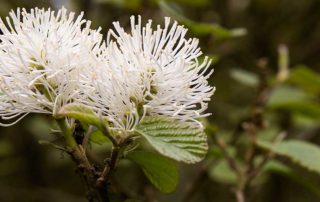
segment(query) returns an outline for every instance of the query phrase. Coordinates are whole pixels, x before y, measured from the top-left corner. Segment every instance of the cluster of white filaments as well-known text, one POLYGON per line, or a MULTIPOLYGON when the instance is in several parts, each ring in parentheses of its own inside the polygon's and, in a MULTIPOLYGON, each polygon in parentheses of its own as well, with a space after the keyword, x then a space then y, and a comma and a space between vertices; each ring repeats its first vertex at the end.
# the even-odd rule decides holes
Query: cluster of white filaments
POLYGON ((165 24, 162 29, 160 25, 153 31, 151 20, 142 28, 140 15, 137 24, 135 17, 131 17, 131 33, 126 33, 117 21, 114 24, 115 30, 109 30, 107 37, 107 48, 101 52, 102 67, 95 70, 94 79, 88 80, 85 85, 87 89, 85 93, 89 98, 79 100, 83 103, 91 106, 103 116, 107 117, 111 123, 111 126, 115 129, 131 130, 147 115, 160 115, 174 118, 178 120, 195 122, 200 123, 195 119, 210 115, 203 112, 207 109, 207 104, 215 89, 209 85, 207 81, 213 70, 209 68, 211 62, 206 56, 201 64, 198 59, 202 54, 197 39, 186 39, 187 29, 177 24, 177 22, 170 24, 170 18, 165 18, 165 24))
POLYGON ((15 119, 20 118, 29 113, 37 113, 54 114, 61 106, 74 101, 81 92, 79 86, 79 75, 97 65, 96 56, 99 51, 102 38, 99 30, 90 30, 90 21, 82 20, 83 14, 76 17, 74 13, 69 13, 63 8, 56 12, 49 10, 35 8, 28 12, 24 9, 10 12, 10 17, 7 17, 5 21, 0 20, 0 29, 3 34, 0 35, 0 115, 2 119, 15 119))
POLYGON ((60 108, 69 103, 81 103, 93 108, 99 115, 107 118, 110 124, 111 129, 131 131, 144 117, 157 115, 169 117, 182 121, 197 122, 198 118, 210 115, 204 112, 207 108, 207 104, 215 89, 208 84, 208 79, 214 70, 208 70, 211 62, 206 56, 201 63, 198 59, 203 54, 198 46, 198 39, 186 39, 187 29, 175 23, 170 23, 170 18, 165 18, 165 27, 158 26, 153 31, 151 19, 143 28, 140 15, 137 23, 135 17, 131 17, 131 33, 126 33, 118 21, 114 23, 115 29, 108 32, 106 43, 102 41, 100 30, 90 30, 90 21, 82 20, 83 14, 76 17, 74 13, 69 13, 63 8, 56 13, 54 11, 35 8, 28 12, 24 9, 11 12, 4 22, 0 19, 0 29, 3 34, 0 35, 0 118, 5 119, 12 119, 17 120, 30 113, 36 113, 55 114, 60 108))

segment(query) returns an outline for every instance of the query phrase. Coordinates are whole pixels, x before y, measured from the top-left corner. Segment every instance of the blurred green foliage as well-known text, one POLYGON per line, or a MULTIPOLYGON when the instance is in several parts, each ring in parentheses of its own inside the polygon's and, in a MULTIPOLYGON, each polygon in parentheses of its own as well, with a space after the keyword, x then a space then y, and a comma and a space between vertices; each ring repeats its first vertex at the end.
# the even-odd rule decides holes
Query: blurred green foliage
MULTIPOLYGON (((119 21, 128 27, 130 15, 141 15, 146 22, 150 17, 156 23, 163 23, 163 16, 169 16, 189 28, 188 36, 199 38, 202 51, 213 58, 213 67, 215 72, 210 81, 217 89, 208 110, 214 114, 207 120, 210 149, 206 159, 202 163, 191 166, 179 164, 180 180, 176 191, 170 194, 162 194, 149 183, 147 179, 158 180, 159 187, 168 191, 162 184, 168 182, 175 188, 175 181, 170 181, 162 171, 151 177, 148 172, 158 166, 163 171, 170 172, 173 178, 178 178, 171 161, 162 165, 154 161, 155 167, 145 167, 141 170, 134 162, 121 162, 114 178, 115 184, 111 191, 139 200, 152 201, 235 201, 230 191, 236 180, 235 174, 229 167, 213 140, 214 135, 221 137, 228 145, 228 153, 243 165, 245 161, 240 155, 246 146, 245 135, 243 131, 235 133, 240 123, 247 119, 259 88, 261 77, 261 66, 269 71, 267 82, 270 89, 263 116, 267 127, 258 133, 259 141, 264 141, 254 162, 260 162, 265 151, 272 151, 277 157, 266 164, 261 175, 256 178, 250 187, 250 201, 259 202, 277 201, 288 202, 320 202, 319 150, 320 138, 320 20, 320 2, 316 0, 303 1, 295 0, 168 0, 82 0, 33 1, 0 0, 0 14, 3 19, 10 10, 19 7, 49 7, 57 8, 64 6, 77 12, 85 11, 85 16, 92 21, 94 27, 102 26, 104 32, 112 26, 112 21, 119 21), (272 144, 272 140, 282 131, 286 131, 288 137, 280 144, 272 144), (282 43, 289 49, 287 54, 277 50, 282 43)), ((1 128, 0 143, 0 201, 18 202, 85 201, 84 188, 76 185, 81 183, 68 157, 61 152, 38 142, 40 139, 58 145, 62 141, 55 131, 49 129, 55 125, 45 118, 31 115, 22 121, 15 127, 1 128)), ((91 136, 91 148, 99 154, 96 158, 102 158, 109 152, 110 144, 99 132, 91 136)), ((146 154, 146 159, 134 157, 137 164, 145 165, 144 160, 157 158, 146 154)), ((123 199, 115 197, 114 201, 123 199)))

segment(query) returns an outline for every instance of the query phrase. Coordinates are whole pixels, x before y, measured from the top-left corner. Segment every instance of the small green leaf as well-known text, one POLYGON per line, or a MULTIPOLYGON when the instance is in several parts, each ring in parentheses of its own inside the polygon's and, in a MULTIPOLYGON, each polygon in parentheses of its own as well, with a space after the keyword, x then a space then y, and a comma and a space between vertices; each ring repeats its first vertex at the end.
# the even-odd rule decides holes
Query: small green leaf
POLYGON ((226 160, 222 160, 216 164, 212 164, 212 165, 213 166, 209 167, 208 172, 210 178, 218 182, 229 184, 235 184, 237 181, 237 177, 234 171, 230 169, 230 168, 226 160))
POLYGON ((298 140, 291 140, 280 142, 282 143, 273 144, 269 142, 260 140, 259 142, 258 140, 258 146, 264 149, 265 149, 269 150, 273 152, 277 155, 286 157, 290 159, 295 163, 311 171, 315 172, 320 173, 320 147, 311 143, 298 140))
POLYGON ((116 6, 120 8, 126 8, 134 10, 136 10, 140 8, 142 0, 93 0, 97 3, 103 3, 112 5, 116 6))
MULTIPOLYGON (((319 117, 319 119, 311 116, 307 116, 303 114, 294 114, 292 117, 292 123, 296 126, 300 128, 304 128, 306 129, 311 128, 315 128, 319 126, 319 124, 320 116, 319 117)), ((319 112, 318 116, 319 115, 320 115, 320 114, 319 112)))
POLYGON ((205 133, 203 128, 194 124, 187 122, 183 123, 179 121, 174 119, 159 116, 155 117, 145 117, 141 123, 136 127, 135 132, 142 135, 157 151, 164 155, 174 159, 178 161, 182 161, 186 163, 195 163, 201 161, 205 156, 207 152, 208 148, 207 141, 207 137, 205 133))
POLYGON ((265 166, 263 170, 264 171, 268 172, 275 173, 282 176, 287 178, 301 185, 312 192, 313 193, 318 197, 320 197, 320 193, 319 186, 317 182, 317 179, 312 179, 308 178, 302 173, 296 172, 291 168, 287 166, 281 162, 274 160, 270 160, 265 166))
POLYGON ((311 69, 307 67, 303 66, 297 66, 292 70, 290 74, 289 81, 290 82, 297 85, 297 86, 301 87, 307 91, 313 93, 320 93, 320 74, 317 73, 311 69))
POLYGON ((80 104, 76 104, 72 103, 73 104, 68 104, 62 107, 55 117, 59 118, 66 117, 70 117, 78 120, 82 122, 90 124, 98 127, 98 128, 102 126, 101 120, 92 109, 84 105, 80 104))
POLYGON ((287 86, 280 86, 273 91, 268 101, 267 106, 272 109, 283 109, 294 113, 303 115, 307 117, 315 119, 320 120, 320 106, 317 102, 313 100, 312 96, 311 96, 307 94, 303 91, 296 88, 291 87, 287 86))
POLYGON ((100 145, 104 143, 110 142, 110 141, 100 130, 96 130, 91 134, 90 139, 91 143, 92 142, 100 145))
POLYGON ((267 104, 271 107, 280 107, 291 103, 295 103, 308 100, 310 99, 310 96, 309 96, 304 92, 296 88, 288 86, 283 85, 276 88, 274 90, 270 96, 267 104))
POLYGON ((253 87, 257 86, 259 82, 259 79, 257 75, 248 71, 247 71, 240 69, 232 69, 230 72, 230 76, 237 81, 243 84, 248 86, 253 87))
POLYGON ((172 160, 156 153, 139 151, 134 151, 126 155, 126 157, 136 163, 142 168, 144 173, 153 185, 161 191, 165 193, 171 192, 175 190, 177 185, 179 176, 178 175, 178 171, 175 162, 172 160))
POLYGON ((174 6, 163 0, 159 0, 159 5, 161 9, 169 15, 173 17, 185 25, 195 34, 199 36, 201 36, 211 34, 215 37, 219 39, 223 39, 235 37, 239 37, 244 35, 247 33, 246 29, 242 28, 237 28, 230 30, 227 29, 217 24, 204 23, 196 22, 192 20, 189 19, 180 13, 175 9, 174 10, 174 6))
POLYGON ((293 170, 289 167, 281 162, 276 160, 271 160, 264 166, 263 171, 278 173, 280 174, 280 173, 285 175, 291 173, 289 172, 293 172, 293 170))
POLYGON ((193 0, 170 0, 168 1, 175 2, 176 2, 180 4, 192 6, 199 7, 203 7, 208 6, 208 5, 210 2, 210 0, 195 0, 197 1, 193 0))
POLYGON ((288 110, 293 112, 297 114, 303 115, 310 118, 317 120, 320 120, 320 105, 313 102, 298 102, 294 103, 287 103, 287 104, 280 107, 281 106, 277 107, 280 108, 288 110))

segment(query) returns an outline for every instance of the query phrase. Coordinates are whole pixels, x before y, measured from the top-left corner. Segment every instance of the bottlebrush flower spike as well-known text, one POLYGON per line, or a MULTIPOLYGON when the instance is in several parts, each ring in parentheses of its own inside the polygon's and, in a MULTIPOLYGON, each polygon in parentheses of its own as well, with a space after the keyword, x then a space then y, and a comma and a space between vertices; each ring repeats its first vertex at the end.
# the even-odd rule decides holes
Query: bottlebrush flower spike
POLYGON ((105 68, 98 68, 95 74, 96 78, 87 82, 95 85, 91 88, 97 91, 89 95, 90 99, 82 100, 85 104, 92 106, 103 115, 108 117, 115 129, 120 129, 131 130, 142 120, 145 115, 161 115, 171 117, 183 121, 196 121, 200 117, 208 116, 210 114, 204 112, 207 108, 207 104, 214 91, 213 87, 209 86, 207 80, 214 70, 208 70, 211 62, 207 56, 201 64, 198 59, 202 53, 199 47, 197 39, 186 39, 187 29, 175 22, 170 26, 170 18, 165 18, 165 24, 163 29, 158 25, 156 30, 151 29, 152 23, 150 19, 144 28, 142 27, 141 18, 139 15, 137 25, 135 17, 131 17, 131 33, 126 33, 118 22, 114 22, 115 30, 109 30, 107 38, 107 48, 102 55, 104 59, 105 68))
POLYGON ((10 119, 18 117, 31 113, 41 113, 52 114, 64 104, 74 100, 79 91, 78 86, 78 75, 82 70, 95 65, 95 52, 98 51, 102 38, 99 30, 94 31, 90 29, 90 21, 82 20, 83 12, 77 18, 73 12, 69 13, 63 8, 56 12, 39 8, 31 9, 29 13, 27 10, 18 8, 16 12, 12 11, 6 19, 6 23, 0 20, 0 29, 3 33, 0 37, 0 115, 2 119, 10 119))

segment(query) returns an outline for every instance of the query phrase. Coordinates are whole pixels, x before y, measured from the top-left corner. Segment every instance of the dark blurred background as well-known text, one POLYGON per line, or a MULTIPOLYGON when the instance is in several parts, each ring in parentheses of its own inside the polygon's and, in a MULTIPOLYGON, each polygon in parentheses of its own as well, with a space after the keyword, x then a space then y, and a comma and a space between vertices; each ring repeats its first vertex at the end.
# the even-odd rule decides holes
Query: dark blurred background
MULTIPOLYGON (((111 26, 113 21, 119 21, 123 26, 128 27, 130 15, 141 15, 144 22, 151 18, 157 24, 163 24, 163 16, 170 16, 189 28, 189 37, 199 37, 202 51, 213 59, 214 74, 210 81, 217 89, 210 104, 208 111, 213 113, 209 120, 218 130, 217 134, 226 137, 236 128, 239 121, 245 117, 256 91, 254 84, 258 70, 257 66, 262 63, 267 66, 270 74, 274 76, 278 74, 278 48, 282 43, 289 51, 290 67, 304 66, 315 72, 320 72, 320 1, 316 0, 169 0, 75 0, 39 1, 0 0, 0 15, 3 19, 11 9, 41 7, 58 9, 62 6, 77 13, 85 10, 85 18, 91 20, 94 28, 102 27, 104 35, 111 26), (242 79, 245 84, 238 83, 242 79)), ((42 145, 37 142, 43 140, 59 142, 59 136, 49 129, 52 123, 45 117, 31 115, 12 127, 0 128, 0 202, 85 202, 85 187, 76 172, 74 165, 67 155, 47 145, 42 145)), ((161 194, 148 182, 139 168, 128 162, 121 162, 114 178, 116 185, 114 189, 126 195, 148 201, 225 201, 234 201, 231 191, 233 176, 218 160, 214 168, 212 163, 207 167, 208 162, 216 160, 209 153, 208 160, 195 165, 180 165, 181 177, 177 191, 170 194, 161 194)), ((258 178, 250 191, 250 201, 261 202, 277 201, 286 202, 320 202, 320 177, 313 173, 303 173, 304 180, 299 179, 299 175, 294 175, 279 169, 271 169, 268 173, 258 178)), ((310 120, 301 115, 298 122, 292 121, 289 130, 293 131, 290 136, 296 138, 311 130, 318 131, 301 137, 315 143, 319 143, 319 119, 310 120)), ((93 149, 101 155, 106 154, 108 146, 102 145, 92 145, 93 149)), ((281 119, 286 113, 272 113, 270 121, 281 119)), ((279 124, 269 130, 279 131, 279 124)), ((298 168, 293 168, 296 173, 302 173, 298 168)), ((212 151, 216 147, 212 144, 212 151)))

